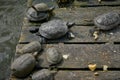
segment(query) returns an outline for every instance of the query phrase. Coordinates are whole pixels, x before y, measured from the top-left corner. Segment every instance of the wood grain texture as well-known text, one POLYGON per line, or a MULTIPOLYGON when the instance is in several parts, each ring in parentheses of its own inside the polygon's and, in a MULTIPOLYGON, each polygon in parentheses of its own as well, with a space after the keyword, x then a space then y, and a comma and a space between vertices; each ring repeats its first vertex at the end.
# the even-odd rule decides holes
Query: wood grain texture
MULTIPOLYGON (((46 59, 46 51, 49 47, 53 47, 57 48, 58 51, 63 55, 68 55, 68 58, 67 59, 63 59, 63 61, 59 64, 56 66, 59 68, 88 68, 88 66, 90 63, 97 64, 97 68, 103 68, 103 65, 107 65, 110 68, 120 68, 120 45, 103 44, 98 44, 100 45, 96 44, 92 45, 93 44, 84 44, 86 45, 82 44, 61 44, 57 45, 53 44, 49 44, 44 47, 44 51, 40 52, 37 58, 37 60, 39 64, 39 66, 44 67, 49 67, 49 64, 46 59)), ((20 44, 16 47, 16 51, 23 47, 26 44, 22 45, 24 44, 20 44)))
POLYGON ((56 80, 120 80, 120 75, 119 77, 120 71, 110 71, 106 72, 98 71, 98 74, 100 75, 96 76, 95 77, 94 72, 86 71, 60 71, 56 74, 55 79, 56 80))
MULTIPOLYGON (((94 42, 120 42, 120 26, 119 26, 116 28, 110 31, 102 32, 98 35, 98 39, 96 41, 94 38, 91 32, 89 31, 92 30, 94 26, 73 26, 70 30, 75 36, 75 38, 71 39, 68 38, 68 34, 67 34, 64 36, 58 39, 52 40, 47 40, 47 43, 52 43, 56 42, 57 43, 61 42, 68 43, 79 43, 94 42)), ((30 27, 23 27, 22 30, 20 38, 19 43, 26 43, 37 40, 38 41, 40 41, 41 38, 35 34, 33 34, 29 32, 29 28, 32 28, 30 27)), ((34 25, 33 27, 35 27, 34 25)))

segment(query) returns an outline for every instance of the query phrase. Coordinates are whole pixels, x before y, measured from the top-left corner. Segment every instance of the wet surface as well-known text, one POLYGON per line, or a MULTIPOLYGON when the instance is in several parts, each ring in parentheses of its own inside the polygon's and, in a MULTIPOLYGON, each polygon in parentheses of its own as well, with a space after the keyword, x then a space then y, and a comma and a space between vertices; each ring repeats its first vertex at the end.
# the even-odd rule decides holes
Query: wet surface
MULTIPOLYGON (((10 64, 15 53, 15 48, 18 42, 20 34, 22 23, 22 22, 24 15, 27 6, 26 5, 27 0, 0 0, 0 80, 7 80, 10 72, 10 64)), ((39 2, 46 1, 47 3, 47 0, 33 0, 35 1, 34 4, 38 3, 39 2)), ((49 1, 48 4, 50 4, 49 2, 51 1, 49 1)))

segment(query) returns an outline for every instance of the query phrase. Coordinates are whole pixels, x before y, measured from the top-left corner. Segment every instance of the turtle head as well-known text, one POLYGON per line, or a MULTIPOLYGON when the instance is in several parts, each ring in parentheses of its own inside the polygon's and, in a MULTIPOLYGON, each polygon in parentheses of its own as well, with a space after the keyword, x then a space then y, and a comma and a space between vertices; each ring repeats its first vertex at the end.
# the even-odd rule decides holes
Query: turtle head
POLYGON ((49 8, 48 11, 51 12, 55 9, 55 6, 53 6, 49 8))
POLYGON ((66 22, 66 24, 68 27, 69 28, 73 27, 75 24, 75 22, 66 22))

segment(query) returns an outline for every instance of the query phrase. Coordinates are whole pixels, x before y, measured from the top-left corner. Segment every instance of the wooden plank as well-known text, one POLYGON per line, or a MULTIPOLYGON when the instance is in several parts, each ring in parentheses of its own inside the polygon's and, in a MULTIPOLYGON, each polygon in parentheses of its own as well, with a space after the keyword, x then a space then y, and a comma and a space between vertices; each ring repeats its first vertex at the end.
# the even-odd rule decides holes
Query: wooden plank
POLYGON ((54 11, 56 15, 56 17, 58 17, 66 21, 73 22, 73 20, 76 24, 83 25, 93 25, 93 19, 97 16, 102 14, 105 13, 112 11, 119 12, 120 8, 120 7, 88 7, 86 8, 77 8, 69 9, 63 8, 57 9, 54 11))
MULTIPOLYGON (((75 26, 71 28, 71 30, 75 36, 75 37, 74 39, 70 39, 67 37, 67 33, 65 36, 55 40, 47 40, 47 43, 57 42, 57 43, 61 42, 70 43, 76 43, 77 41, 77 43, 81 42, 79 43, 94 42, 120 42, 120 27, 117 28, 110 31, 102 32, 99 36, 97 40, 94 40, 94 38, 91 34, 93 33, 90 33, 90 30, 93 29, 94 26, 75 26)), ((23 27, 21 34, 21 36, 19 42, 20 43, 27 43, 35 40, 40 41, 40 37, 35 34, 33 34, 29 32, 29 28, 35 27, 36 26, 33 26, 29 27, 23 27)), ((38 25, 37 27, 39 27, 38 25)))
POLYGON ((120 6, 120 1, 118 0, 101 0, 101 2, 98 2, 98 0, 78 0, 80 1, 75 1, 73 5, 75 6, 86 7, 90 7, 103 6, 120 6))
POLYGON ((90 32, 90 30, 92 30, 94 26, 89 27, 91 26, 74 26, 76 27, 72 27, 71 30, 72 32, 75 36, 75 38, 70 40, 68 39, 67 35, 57 40, 50 40, 47 42, 63 42, 68 43, 72 43, 76 42, 74 43, 79 42, 77 43, 82 42, 80 43, 89 42, 120 42, 120 27, 117 28, 110 31, 103 32, 99 34, 98 38, 96 41, 90 32))
POLYGON ((55 76, 55 80, 120 80, 120 71, 110 71, 106 72, 98 71, 98 74, 100 75, 96 76, 95 77, 94 72, 86 71, 59 71, 55 76))
MULTIPOLYGON (((65 71, 58 71, 56 75, 54 75, 54 80, 120 80, 120 75, 119 77, 120 71, 109 71, 105 72, 101 71, 97 71, 98 75, 99 76, 95 76, 94 73, 96 72, 87 71, 83 71, 77 70, 79 71, 72 71, 69 70, 65 71)), ((10 78, 10 80, 30 80, 32 79, 28 77, 28 78, 23 79, 22 77, 22 79, 14 78, 10 78)))
MULTIPOLYGON (((47 47, 51 46, 49 47, 53 46, 57 48, 60 53, 61 51, 62 55, 67 55, 69 56, 68 59, 63 60, 63 62, 59 65, 57 66, 60 68, 87 68, 88 66, 88 64, 92 63, 97 64, 97 68, 103 68, 103 65, 108 65, 109 68, 120 68, 120 64, 117 63, 120 63, 120 45, 106 45, 108 44, 104 45, 105 44, 97 45, 98 44, 94 45, 87 45, 73 44, 69 45, 71 44, 67 44, 65 45, 59 45, 61 46, 55 45, 50 45, 47 47)), ((43 62, 39 64, 42 66, 47 66, 48 64, 45 58, 45 54, 41 55, 38 59, 41 59, 39 60, 43 59, 43 62)))
MULTIPOLYGON (((40 54, 37 59, 40 66, 43 67, 49 67, 49 65, 47 61, 46 62, 46 57, 45 53, 47 49, 47 48, 51 47, 55 47, 59 50, 58 51, 62 53, 62 55, 68 55, 68 58, 63 60, 63 62, 59 65, 57 66, 60 68, 88 68, 88 66, 90 63, 97 64, 97 68, 103 68, 103 65, 107 65, 110 68, 120 68, 120 45, 116 45, 104 44, 93 44, 95 45, 91 44, 87 45, 89 44, 58 44, 60 45, 54 44, 48 44, 45 48, 44 46, 44 51, 40 53, 40 54)), ((19 44, 16 49, 16 51, 22 48, 25 44, 19 44)))
POLYGON ((35 35, 37 34, 33 34, 29 32, 29 28, 30 28, 32 27, 27 27, 23 26, 22 29, 19 41, 19 43, 27 43, 33 41, 39 41, 40 39, 40 37, 38 36, 35 35))
MULTIPOLYGON (((112 11, 119 12, 120 8, 120 7, 109 7, 105 6, 103 7, 94 7, 80 8, 58 8, 54 10, 55 16, 50 19, 54 19, 59 18, 64 20, 66 21, 73 22, 74 22, 78 25, 95 25, 93 24, 93 20, 96 16, 112 11)), ((40 25, 41 23, 30 22, 27 24, 32 25, 40 25)))

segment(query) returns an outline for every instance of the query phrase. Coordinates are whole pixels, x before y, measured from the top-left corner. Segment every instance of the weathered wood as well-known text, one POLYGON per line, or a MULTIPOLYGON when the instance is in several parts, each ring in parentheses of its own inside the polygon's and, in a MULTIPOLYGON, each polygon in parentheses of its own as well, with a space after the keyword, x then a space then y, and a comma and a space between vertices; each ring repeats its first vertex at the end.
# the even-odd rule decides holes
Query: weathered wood
MULTIPOLYGON (((101 71, 97 71, 98 75, 99 76, 95 76, 94 73, 96 72, 87 71, 83 71, 77 70, 79 71, 72 71, 69 70, 65 71, 58 71, 56 75, 54 76, 54 80, 119 80, 120 78, 119 73, 120 75, 120 71, 109 71, 105 72, 101 71)), ((12 80, 32 80, 29 78, 23 79, 13 78, 15 77, 9 79, 12 80)))
MULTIPOLYGON (((75 36, 75 38, 70 40, 67 36, 67 34, 63 37, 59 38, 61 39, 51 40, 47 40, 47 43, 55 42, 60 43, 58 42, 72 43, 76 42, 74 43, 78 42, 77 43, 81 42, 79 43, 92 42, 120 42, 120 27, 117 28, 110 31, 103 32, 100 34, 99 35, 98 39, 96 40, 94 40, 94 36, 93 38, 92 33, 90 33, 90 30, 93 29, 94 26, 73 26, 71 29, 71 30, 75 36)), ((23 27, 21 34, 21 36, 19 42, 20 43, 27 43, 35 40, 40 41, 40 37, 35 34, 31 34, 29 31, 29 28, 34 27, 36 26, 32 26, 30 27, 23 27)))
POLYGON ((120 7, 89 7, 85 8, 77 8, 69 9, 63 8, 57 9, 54 11, 56 15, 56 17, 58 17, 66 21, 73 22, 73 20, 76 24, 83 25, 92 25, 93 23, 93 19, 97 16, 102 14, 105 13, 112 11, 119 12, 120 8, 120 7))
POLYGON ((120 71, 110 71, 106 72, 98 71, 98 74, 100 75, 96 76, 95 77, 94 72, 86 71, 60 71, 56 74, 55 79, 56 80, 120 80, 120 75, 119 77, 120 71))
MULTIPOLYGON (((37 59, 39 63, 40 66, 43 67, 49 67, 49 65, 47 61, 46 62, 46 57, 45 53, 47 48, 51 47, 55 47, 59 50, 58 51, 62 53, 62 55, 68 55, 68 58, 63 60, 63 62, 59 65, 57 66, 60 68, 88 68, 88 64, 91 63, 97 64, 97 68, 103 68, 103 65, 108 65, 109 68, 120 68, 120 45, 116 45, 104 44, 93 44, 95 45, 91 44, 64 44, 49 44, 43 49, 45 50, 41 53, 40 54, 37 59)), ((25 45, 26 44, 19 44, 16 49, 16 51, 25 45)))
POLYGON ((86 7, 90 7, 103 6, 120 6, 120 1, 118 0, 101 0, 101 2, 98 2, 98 0, 78 0, 80 1, 75 1, 73 5, 75 6, 86 7))
MULTIPOLYGON (((94 7, 80 8, 59 8, 54 10, 55 15, 56 16, 51 18, 54 19, 59 18, 65 20, 65 21, 74 22, 78 25, 85 25, 89 26, 90 25, 95 25, 93 24, 93 20, 96 16, 112 11, 119 12, 120 8, 120 7, 108 7, 104 6, 106 7, 94 7)), ((32 25, 39 25, 42 23, 38 22, 40 23, 30 22, 27 24, 32 25)))
MULTIPOLYGON (((77 44, 59 45, 61 46, 57 45, 52 45, 54 44, 50 45, 47 47, 52 46, 56 47, 59 51, 60 52, 64 55, 69 55, 68 59, 63 60, 63 64, 62 62, 58 67, 63 68, 87 68, 89 63, 92 63, 97 64, 97 68, 103 68, 103 65, 108 65, 109 68, 120 68, 120 64, 117 63, 120 63, 120 45, 108 45, 110 44, 103 45, 105 44, 97 45, 86 45, 88 44, 84 45, 77 44)), ((48 65, 48 64, 45 58, 45 54, 44 54, 42 55, 41 55, 39 59, 43 59, 43 61, 45 61, 40 64, 41 66, 45 66, 48 65)))
POLYGON ((22 27, 21 35, 20 36, 19 43, 27 43, 33 41, 39 41, 40 37, 38 36, 35 35, 37 34, 33 34, 29 32, 29 28, 31 27, 24 27, 26 26, 22 27))

